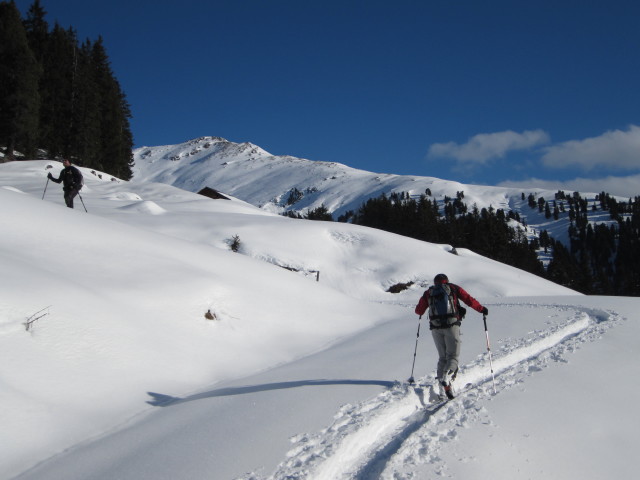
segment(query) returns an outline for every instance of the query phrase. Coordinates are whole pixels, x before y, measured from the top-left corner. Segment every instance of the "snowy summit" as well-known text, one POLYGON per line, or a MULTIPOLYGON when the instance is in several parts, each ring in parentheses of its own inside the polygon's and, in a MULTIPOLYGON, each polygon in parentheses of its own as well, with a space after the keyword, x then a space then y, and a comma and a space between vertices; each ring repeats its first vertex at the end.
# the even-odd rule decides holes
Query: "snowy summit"
MULTIPOLYGON (((252 143, 234 143, 219 137, 203 137, 176 145, 137 148, 134 152, 134 181, 167 183, 182 189, 196 192, 205 187, 210 187, 231 194, 265 210, 280 213, 289 210, 304 211, 324 206, 337 217, 350 210, 357 210, 365 199, 393 192, 407 192, 413 195, 424 194, 428 188, 435 197, 449 196, 454 198, 457 191, 464 191, 466 203, 471 206, 475 203, 480 207, 510 208, 510 197, 520 197, 522 189, 465 185, 432 177, 425 177, 376 173, 355 169, 339 163, 314 161, 290 156, 274 156, 252 143)), ((554 192, 532 189, 537 192, 545 192, 552 198, 554 192)))

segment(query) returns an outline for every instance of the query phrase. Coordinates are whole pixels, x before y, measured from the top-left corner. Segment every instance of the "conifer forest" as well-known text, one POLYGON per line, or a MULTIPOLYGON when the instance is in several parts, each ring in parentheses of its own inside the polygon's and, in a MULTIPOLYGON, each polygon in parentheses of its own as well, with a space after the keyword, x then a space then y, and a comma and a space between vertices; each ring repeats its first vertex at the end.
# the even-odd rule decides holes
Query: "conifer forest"
POLYGON ((339 219, 434 243, 449 244, 459 248, 467 248, 479 254, 535 274, 585 294, 640 296, 640 196, 622 203, 603 191, 591 204, 576 192, 571 196, 559 191, 551 202, 529 194, 529 207, 557 220, 563 215, 569 218, 568 246, 555 239, 544 229, 538 237, 528 239, 523 229, 510 225, 510 219, 526 224, 517 212, 473 207, 470 212, 464 200, 464 193, 459 191, 455 199, 445 198, 442 206, 425 194, 415 198, 404 192, 369 199, 357 211, 339 219), (607 212, 611 221, 604 223, 589 222, 589 212, 607 212), (539 254, 542 250, 550 259, 545 268, 539 254))
POLYGON ((29 158, 68 158, 79 165, 100 170, 126 180, 131 178, 133 138, 129 123, 131 111, 125 95, 111 68, 102 38, 79 40, 74 27, 64 28, 56 23, 52 26, 46 21, 46 13, 39 0, 34 0, 24 19, 13 1, 0 1, 0 145, 5 148, 5 161, 18 157, 29 158))

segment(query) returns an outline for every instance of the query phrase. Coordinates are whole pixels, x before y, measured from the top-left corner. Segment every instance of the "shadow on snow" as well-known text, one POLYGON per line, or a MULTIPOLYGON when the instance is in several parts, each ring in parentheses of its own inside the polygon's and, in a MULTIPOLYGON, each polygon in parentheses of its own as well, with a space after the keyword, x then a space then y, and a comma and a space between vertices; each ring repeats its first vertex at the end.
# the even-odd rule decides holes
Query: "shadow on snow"
POLYGON ((208 398, 242 395, 267 391, 304 387, 315 386, 351 385, 358 386, 366 385, 373 386, 380 386, 388 388, 392 388, 397 382, 381 380, 358 380, 320 379, 318 380, 304 380, 272 383, 257 385, 252 385, 222 388, 196 394, 181 398, 154 392, 147 392, 152 398, 146 402, 151 405, 163 407, 208 398))

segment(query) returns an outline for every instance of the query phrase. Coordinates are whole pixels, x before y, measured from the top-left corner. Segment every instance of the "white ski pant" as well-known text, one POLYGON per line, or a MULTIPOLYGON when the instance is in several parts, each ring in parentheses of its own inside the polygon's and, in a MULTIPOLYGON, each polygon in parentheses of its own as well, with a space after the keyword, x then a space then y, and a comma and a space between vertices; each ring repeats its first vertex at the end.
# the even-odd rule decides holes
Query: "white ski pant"
POLYGON ((460 325, 454 325, 449 328, 431 330, 433 339, 439 356, 437 367, 437 376, 440 380, 444 378, 444 374, 450 371, 455 372, 458 367, 458 361, 461 347, 460 332, 460 325))

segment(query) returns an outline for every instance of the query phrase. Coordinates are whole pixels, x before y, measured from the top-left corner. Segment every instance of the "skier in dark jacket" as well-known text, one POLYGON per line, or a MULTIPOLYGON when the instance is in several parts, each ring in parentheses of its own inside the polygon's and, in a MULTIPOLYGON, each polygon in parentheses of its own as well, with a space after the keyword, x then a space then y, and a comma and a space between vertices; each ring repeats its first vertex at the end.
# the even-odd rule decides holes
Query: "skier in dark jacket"
POLYGON ((64 159, 63 162, 64 167, 60 174, 59 178, 55 179, 49 171, 48 175, 48 179, 56 183, 63 183, 64 199, 67 207, 73 208, 73 199, 79 192, 83 185, 83 176, 79 169, 72 165, 69 159, 64 159))
POLYGON ((488 314, 488 309, 483 306, 460 286, 448 282, 448 277, 444 274, 438 274, 434 279, 434 286, 425 291, 415 309, 415 313, 421 316, 429 309, 430 330, 439 356, 437 367, 437 379, 448 398, 453 398, 451 383, 455 378, 458 370, 458 360, 460 352, 460 331, 461 321, 467 311, 459 303, 459 299, 479 313, 488 314))

